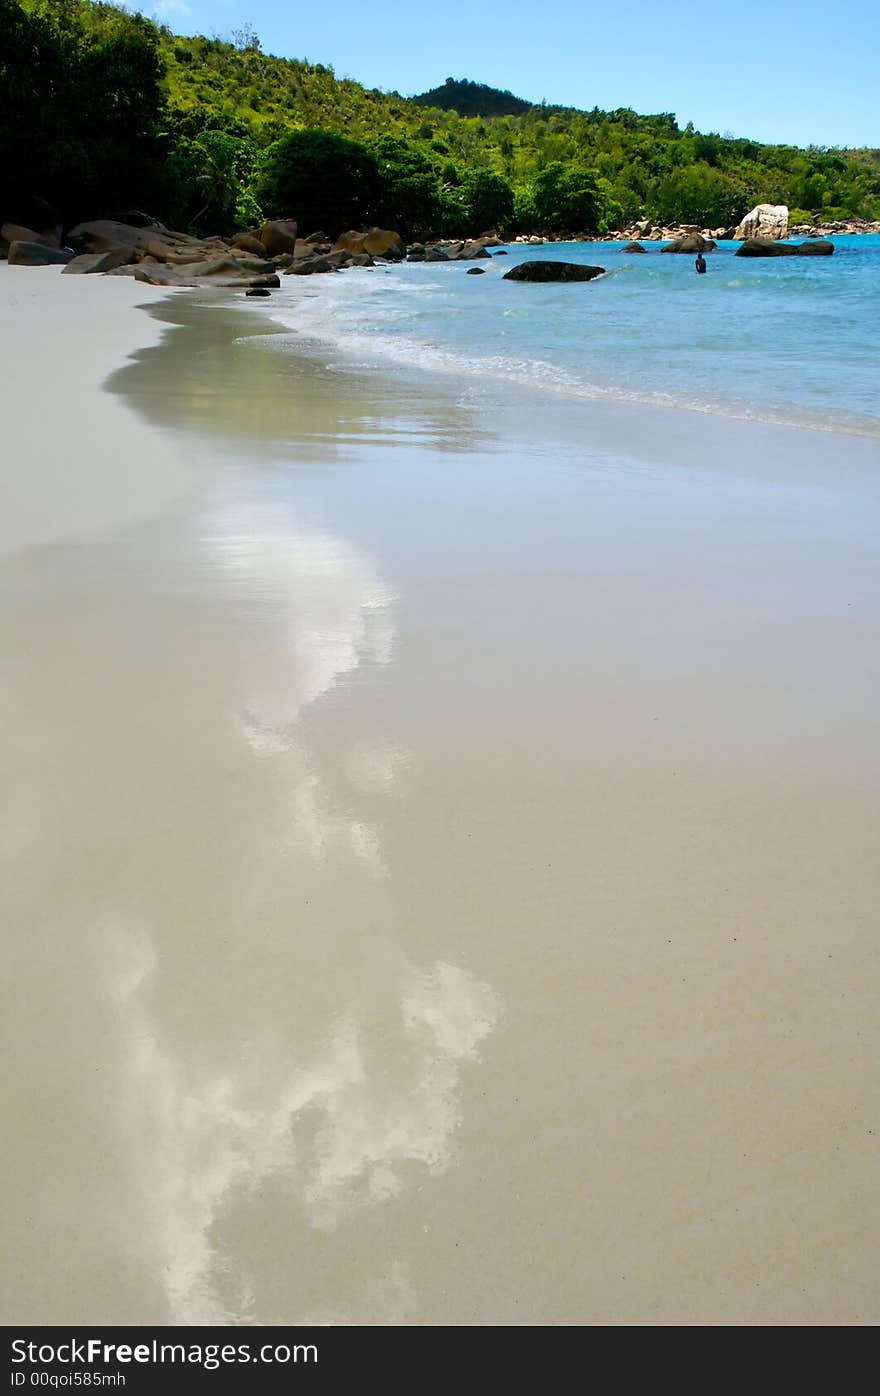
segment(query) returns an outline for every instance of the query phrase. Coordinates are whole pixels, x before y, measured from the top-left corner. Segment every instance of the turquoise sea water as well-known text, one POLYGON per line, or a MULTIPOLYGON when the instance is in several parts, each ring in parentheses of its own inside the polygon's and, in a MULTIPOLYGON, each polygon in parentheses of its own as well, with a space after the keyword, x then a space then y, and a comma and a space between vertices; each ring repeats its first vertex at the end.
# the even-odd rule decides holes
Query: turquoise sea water
POLYGON ((398 371, 427 370, 492 382, 507 380, 567 395, 613 398, 880 436, 880 236, 837 237, 831 258, 742 259, 734 256, 736 244, 724 243, 708 257, 708 274, 698 277, 690 256, 661 255, 660 244, 648 244, 645 255, 625 254, 621 243, 508 246, 509 255, 475 263, 409 264, 310 279, 288 278, 270 308, 300 334, 333 344, 348 357, 370 367, 396 365, 398 371), (560 258, 605 267, 607 275, 590 283, 529 285, 503 281, 503 274, 520 260, 560 258), (487 269, 483 277, 465 274, 472 264, 487 269))

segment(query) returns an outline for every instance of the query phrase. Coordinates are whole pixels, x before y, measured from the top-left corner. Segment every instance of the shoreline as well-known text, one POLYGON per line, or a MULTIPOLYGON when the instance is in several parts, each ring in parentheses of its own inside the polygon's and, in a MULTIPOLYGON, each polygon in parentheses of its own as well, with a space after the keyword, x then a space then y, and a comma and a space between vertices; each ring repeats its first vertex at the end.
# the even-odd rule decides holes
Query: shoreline
MULTIPOLYGON (((300 300, 275 299, 246 305, 223 294, 191 291, 148 309, 165 334, 195 336, 207 309, 235 318, 238 328, 233 347, 221 334, 220 342, 235 351, 247 341, 279 340, 279 348, 268 345, 269 365, 274 371, 251 385, 260 398, 260 411, 282 436, 289 411, 280 390, 284 381, 286 349, 311 377, 329 350, 350 387, 356 382, 365 401, 375 394, 388 412, 396 410, 387 400, 399 392, 404 411, 417 411, 421 394, 460 411, 474 433, 487 437, 481 418, 485 410, 500 423, 496 435, 514 437, 522 444, 551 437, 568 446, 583 445, 587 433, 591 454, 696 469, 778 484, 880 485, 876 469, 877 435, 868 430, 742 414, 713 407, 604 394, 586 395, 549 385, 492 378, 490 394, 474 396, 475 380, 416 363, 394 384, 385 380, 386 368, 397 363, 377 351, 369 364, 346 351, 345 334, 313 333, 313 325, 291 331, 300 300), (837 447, 833 478, 829 478, 829 453, 837 447)), ((190 421, 185 394, 180 417, 151 385, 143 360, 146 356, 162 378, 161 364, 145 350, 111 374, 104 385, 138 406, 153 423, 190 421)), ((209 434, 235 431, 236 412, 208 399, 197 429, 209 434)), ((215 372, 222 368, 217 336, 202 336, 196 359, 210 355, 215 372)), ((237 367, 226 379, 230 389, 252 359, 242 352, 237 367)), ((317 283, 312 303, 321 306, 323 283, 317 283)), ((245 415, 245 435, 253 429, 253 411, 245 415)), ((336 324, 324 314, 325 327, 336 324)))
MULTIPOLYGON (((463 399, 455 384, 363 372, 305 342, 288 353, 258 342, 274 309, 197 291, 173 298, 118 278, 79 294, 92 309, 90 370, 75 315, 56 327, 55 364, 82 359, 56 423, 39 414, 31 367, 18 367, 16 471, 54 458, 64 442, 99 442, 99 456, 70 447, 39 510, 22 484, 27 545, 2 558, 8 808, 3 845, 16 998, 7 1026, 28 1090, 6 1162, 19 1219, 6 1258, 9 1321, 439 1324, 865 1324, 876 1321, 872 1070, 877 1048, 872 920, 878 891, 872 834, 880 783, 871 634, 880 614, 880 584, 868 444, 841 437, 832 476, 819 433, 608 404, 463 399), (95 377, 116 362, 98 407, 95 377)), ((27 324, 46 334, 34 301, 27 324)))

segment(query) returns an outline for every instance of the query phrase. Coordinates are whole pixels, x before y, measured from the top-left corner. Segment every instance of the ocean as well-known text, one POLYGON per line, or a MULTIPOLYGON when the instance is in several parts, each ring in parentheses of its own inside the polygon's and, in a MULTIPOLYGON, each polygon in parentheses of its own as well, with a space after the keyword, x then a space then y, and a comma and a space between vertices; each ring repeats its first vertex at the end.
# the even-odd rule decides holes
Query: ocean
POLYGON ((285 320, 297 337, 333 345, 351 366, 367 372, 454 374, 482 392, 510 382, 572 397, 619 400, 880 437, 880 235, 838 237, 833 258, 742 259, 734 256, 736 244, 723 242, 708 258, 708 275, 696 276, 691 256, 661 255, 661 244, 648 244, 645 255, 625 254, 622 243, 508 245, 508 255, 472 263, 406 264, 313 279, 287 278, 271 303, 273 318, 285 320), (590 283, 536 285, 504 281, 504 273, 520 261, 562 259, 604 267, 607 275, 590 283), (486 269, 483 277, 465 275, 472 265, 486 269))

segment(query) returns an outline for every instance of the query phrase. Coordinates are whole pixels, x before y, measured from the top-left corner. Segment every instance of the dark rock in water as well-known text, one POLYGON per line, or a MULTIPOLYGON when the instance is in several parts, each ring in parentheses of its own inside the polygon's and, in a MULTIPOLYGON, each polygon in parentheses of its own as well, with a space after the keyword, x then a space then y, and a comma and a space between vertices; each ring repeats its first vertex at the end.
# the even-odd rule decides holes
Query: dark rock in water
POLYGON ((834 244, 826 240, 819 240, 795 244, 759 238, 745 240, 738 249, 735 255, 739 257, 824 256, 832 255, 834 251, 834 244))
POLYGON ((83 254, 76 256, 65 266, 63 274, 93 274, 106 273, 116 268, 130 264, 135 260, 136 254, 129 248, 114 248, 101 253, 83 254))
POLYGON ((292 219, 280 219, 267 221, 260 230, 257 236, 266 254, 272 257, 295 252, 297 239, 297 222, 292 219))
POLYGON ((624 247, 623 251, 627 253, 645 254, 645 250, 638 241, 631 241, 624 247))
POLYGON ((428 247, 425 251, 424 261, 431 263, 444 262, 450 260, 446 253, 443 249, 435 247, 428 247))
POLYGON ((486 269, 479 267, 472 267, 467 269, 466 274, 470 276, 486 274, 486 269))
POLYGON ((25 241, 14 241, 9 244, 8 260, 11 265, 26 266, 41 266, 70 263, 75 254, 68 249, 57 248, 41 243, 33 243, 25 241))
POLYGON ((781 257, 798 255, 798 250, 796 245, 763 238, 745 239, 735 253, 736 257, 781 257))
POLYGON ((252 287, 245 292, 246 297, 253 298, 267 298, 271 296, 271 291, 265 287, 252 287))
POLYGON ((501 249, 494 252, 493 256, 505 256, 509 255, 506 249, 501 249))
POLYGON ((716 249, 717 245, 713 240, 703 238, 700 233, 690 233, 674 239, 660 250, 664 253, 691 255, 716 249))
POLYGON ((798 245, 797 251, 799 256, 831 256, 834 252, 834 244, 827 240, 817 239, 812 241, 802 243, 798 245))
POLYGON ((589 281, 604 274, 605 268, 560 261, 527 261, 512 268, 503 278, 517 281, 534 282, 555 282, 559 281, 574 282, 589 281))

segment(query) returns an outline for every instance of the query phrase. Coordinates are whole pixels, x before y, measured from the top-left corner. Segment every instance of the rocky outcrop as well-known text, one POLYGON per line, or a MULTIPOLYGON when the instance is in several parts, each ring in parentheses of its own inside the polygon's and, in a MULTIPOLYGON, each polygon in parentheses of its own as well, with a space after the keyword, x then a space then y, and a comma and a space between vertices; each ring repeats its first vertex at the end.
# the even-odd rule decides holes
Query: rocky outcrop
POLYGON ((148 259, 140 262, 134 269, 135 278, 152 285, 175 287, 279 287, 281 283, 275 271, 275 264, 270 260, 261 261, 255 258, 233 257, 229 253, 182 263, 161 263, 148 259))
POLYGON ((426 246, 419 244, 415 244, 410 247, 407 257, 407 261, 414 262, 448 262, 450 258, 444 248, 437 246, 426 246))
POLYGON ((605 268, 560 261, 528 261, 513 267, 502 279, 527 282, 574 282, 589 281, 604 274, 605 268))
POLYGON ((297 258, 285 271, 285 275, 296 275, 301 276, 334 272, 341 269, 338 262, 332 262, 329 255, 316 255, 311 257, 297 258))
POLYGON ((136 255, 130 249, 116 248, 101 253, 81 254, 75 257, 65 266, 62 274, 95 274, 106 273, 119 267, 133 264, 136 255))
POLYGON ((475 240, 469 240, 444 244, 443 249, 448 260, 472 260, 480 258, 487 258, 491 255, 481 241, 475 240))
POLYGON ((76 253, 91 253, 102 252, 122 247, 128 248, 142 256, 148 255, 150 244, 159 244, 170 252, 187 252, 192 255, 211 254, 226 250, 226 246, 218 239, 200 239, 168 229, 163 225, 138 227, 112 220, 102 219, 79 224, 68 234, 68 241, 76 253))
POLYGON ((295 252, 296 246, 298 225, 294 219, 268 220, 255 236, 261 243, 266 254, 272 257, 295 252))
POLYGON ((302 239, 297 238, 295 251, 278 256, 273 259, 279 268, 286 268, 290 266, 297 260, 318 255, 325 255, 330 253, 331 249, 329 244, 311 244, 302 239))
POLYGON ((637 241, 630 241, 623 249, 624 253, 637 254, 644 254, 646 249, 637 241))
POLYGON ((662 253, 694 255, 716 249, 716 244, 710 239, 706 239, 699 233, 691 232, 674 239, 661 249, 662 253))
POLYGON ((736 257, 783 257, 832 255, 834 250, 834 245, 826 241, 812 241, 799 244, 787 243, 760 238, 745 240, 735 253, 736 257))
POLYGON ((873 234, 880 234, 880 220, 868 220, 861 218, 847 218, 849 219, 814 223, 810 225, 799 225, 799 230, 810 236, 847 235, 864 233, 873 234))
POLYGON ((745 217, 733 233, 733 240, 745 240, 757 238, 776 241, 784 239, 788 236, 788 206, 784 204, 774 205, 765 203, 755 206, 745 217))
POLYGON ((47 233, 42 233, 26 226, 12 222, 6 222, 0 228, 0 238, 8 245, 17 241, 43 245, 58 248, 60 244, 60 236, 56 236, 56 232, 53 228, 47 233))
POLYGON ((340 235, 333 246, 332 252, 345 251, 360 253, 366 253, 372 256, 392 260, 401 260, 406 252, 406 247, 400 235, 395 231, 376 228, 371 228, 365 232, 350 230, 340 235))
POLYGON ((332 244, 330 240, 325 239, 322 243, 313 242, 303 239, 298 239, 296 245, 295 256, 310 256, 318 254, 330 254, 332 250, 332 244))
POLYGON ((266 250, 261 240, 252 234, 242 233, 233 237, 230 244, 231 248, 249 252, 253 255, 262 257, 265 254, 266 250))
POLYGON ((308 275, 339 271, 351 267, 370 267, 374 265, 374 259, 369 253, 340 250, 334 252, 294 258, 285 269, 285 275, 308 275))
POLYGON ((10 265, 30 267, 69 263, 75 255, 71 250, 53 247, 43 243, 38 243, 21 240, 14 240, 9 244, 8 259, 10 265))

